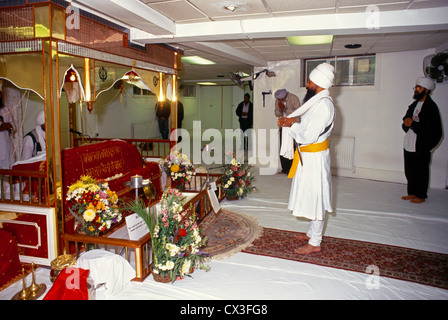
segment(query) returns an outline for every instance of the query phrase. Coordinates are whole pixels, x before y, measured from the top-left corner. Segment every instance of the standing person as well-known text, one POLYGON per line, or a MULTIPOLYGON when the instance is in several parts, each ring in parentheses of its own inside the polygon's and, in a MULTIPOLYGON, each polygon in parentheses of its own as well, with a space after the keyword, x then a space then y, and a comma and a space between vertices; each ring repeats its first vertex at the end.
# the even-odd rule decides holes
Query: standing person
POLYGON ((419 77, 416 82, 413 99, 416 99, 409 107, 403 119, 402 129, 406 132, 404 139, 404 169, 407 182, 407 195, 402 197, 403 200, 411 200, 412 203, 421 203, 426 201, 429 182, 431 154, 432 149, 435 148, 442 138, 442 127, 440 115, 437 104, 431 99, 430 94, 435 86, 434 80, 424 77, 419 77))
POLYGON ((156 111, 156 115, 158 119, 159 130, 162 136, 162 139, 168 139, 169 137, 170 130, 168 129, 170 128, 169 121, 170 113, 171 109, 170 102, 166 100, 162 101, 158 101, 155 106, 156 111))
MULTIPOLYGON (((295 95, 289 92, 285 89, 280 89, 275 92, 274 96, 276 100, 275 99, 275 104, 274 113, 277 118, 281 117, 285 117, 287 116, 299 108, 301 105, 299 98, 295 95)), ((292 160, 284 157, 280 155, 280 161, 283 173, 288 174, 292 163, 292 160)), ((280 146, 282 142, 281 126, 279 129, 280 141, 280 146)), ((300 117, 296 117, 296 122, 300 122, 300 117)))
POLYGON ((1 90, 0 93, 0 169, 11 169, 14 162, 14 149, 12 143, 12 135, 14 131, 13 120, 10 111, 3 102, 3 95, 1 90))
POLYGON ((184 118, 184 109, 183 104, 179 101, 177 101, 177 113, 178 111, 177 117, 177 121, 178 137, 178 141, 176 142, 180 142, 182 141, 181 130, 180 130, 182 127, 182 122, 184 118))
POLYGON ((289 157, 294 152, 294 159, 288 177, 293 178, 292 182, 288 206, 294 216, 304 217, 310 220, 310 224, 307 234, 295 237, 301 240, 309 240, 306 245, 294 250, 297 254, 307 254, 320 251, 326 211, 332 212, 332 184, 330 168, 330 156, 328 139, 332 131, 334 122, 334 105, 328 89, 333 85, 334 73, 334 67, 327 63, 322 63, 311 72, 306 86, 307 92, 302 106, 287 117, 280 117, 278 123, 289 136, 284 134, 281 151, 283 155, 289 157), (294 140, 298 147, 295 152, 289 143, 287 138, 294 140), (301 123, 296 122, 296 116, 301 116, 301 123))
POLYGON ((244 141, 244 134, 246 130, 252 128, 253 122, 253 105, 251 101, 250 100, 250 94, 245 92, 244 96, 244 100, 238 105, 236 110, 236 114, 239 118, 239 121, 240 127, 243 132, 243 141, 242 143, 245 150, 246 148, 244 141))
POLYGON ((42 153, 46 153, 46 136, 45 115, 44 110, 41 110, 35 117, 36 128, 29 132, 24 136, 23 143, 22 155, 21 160, 26 160, 31 158, 42 153))

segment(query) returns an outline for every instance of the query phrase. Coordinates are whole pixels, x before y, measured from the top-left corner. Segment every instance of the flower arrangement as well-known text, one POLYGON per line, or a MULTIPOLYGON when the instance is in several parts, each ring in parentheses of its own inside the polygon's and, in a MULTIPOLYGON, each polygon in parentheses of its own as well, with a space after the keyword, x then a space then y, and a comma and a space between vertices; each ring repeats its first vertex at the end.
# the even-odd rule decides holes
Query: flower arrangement
POLYGON ((172 181, 174 186, 175 186, 182 191, 183 187, 186 182, 190 181, 192 177, 195 173, 194 167, 186 155, 174 150, 165 158, 160 161, 159 164, 161 170, 167 173, 168 177, 170 177, 172 181))
POLYGON ((199 249, 206 244, 206 239, 202 234, 196 222, 196 215, 191 213, 191 208, 186 210, 184 209, 180 198, 181 194, 178 190, 173 188, 165 190, 160 201, 161 207, 161 212, 148 214, 144 205, 141 201, 127 204, 127 209, 135 212, 141 216, 146 223, 150 232, 152 239, 153 262, 152 267, 152 272, 157 275, 164 277, 169 276, 172 282, 183 278, 189 275, 196 268, 207 270, 210 269, 205 263, 209 255, 199 249))
POLYGON ((113 224, 121 221, 122 215, 118 207, 118 197, 115 192, 110 190, 107 182, 100 182, 88 176, 82 176, 78 181, 71 185, 68 189, 66 200, 74 202, 73 206, 69 210, 76 217, 75 225, 75 229, 80 233, 88 235, 97 235, 101 232, 110 228, 113 224))
POLYGON ((222 184, 224 192, 227 198, 230 199, 244 198, 251 192, 256 188, 252 185, 254 178, 250 171, 250 165, 238 162, 234 154, 231 161, 226 161, 226 163, 223 167, 222 184))

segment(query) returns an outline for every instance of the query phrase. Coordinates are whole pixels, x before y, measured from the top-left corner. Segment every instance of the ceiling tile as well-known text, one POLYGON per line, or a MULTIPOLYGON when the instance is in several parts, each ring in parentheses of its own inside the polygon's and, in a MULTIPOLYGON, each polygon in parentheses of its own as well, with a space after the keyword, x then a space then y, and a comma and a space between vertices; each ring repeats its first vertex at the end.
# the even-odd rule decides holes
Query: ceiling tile
POLYGON ((384 5, 398 3, 408 4, 414 1, 406 0, 339 0, 339 7, 352 6, 358 6, 379 5, 384 5))
POLYGON ((251 47, 275 47, 288 46, 289 48, 289 44, 286 39, 286 38, 272 38, 270 39, 242 40, 244 43, 251 47))
POLYGON ((231 18, 235 16, 247 15, 262 14, 266 14, 267 11, 263 4, 261 0, 230 1, 228 2, 237 6, 235 11, 233 12, 227 10, 223 7, 228 3, 225 1, 195 0, 189 0, 190 3, 212 19, 223 17, 231 18))
POLYGON ((291 47, 294 52, 303 51, 320 50, 318 51, 330 50, 331 48, 331 44, 321 44, 317 45, 309 45, 295 46, 291 46, 291 47))
POLYGON ((273 13, 289 12, 296 11, 302 11, 313 10, 320 9, 318 10, 326 9, 330 9, 334 12, 335 7, 336 3, 336 0, 318 0, 308 1, 286 0, 278 1, 280 0, 264 0, 273 13))
POLYGON ((421 9, 428 8, 439 7, 448 6, 448 1, 444 0, 416 0, 410 5, 409 9, 421 9))
POLYGON ((151 8, 159 12, 175 22, 187 20, 198 19, 205 19, 209 21, 208 17, 187 2, 182 0, 183 1, 171 1, 152 3, 146 4, 151 8))

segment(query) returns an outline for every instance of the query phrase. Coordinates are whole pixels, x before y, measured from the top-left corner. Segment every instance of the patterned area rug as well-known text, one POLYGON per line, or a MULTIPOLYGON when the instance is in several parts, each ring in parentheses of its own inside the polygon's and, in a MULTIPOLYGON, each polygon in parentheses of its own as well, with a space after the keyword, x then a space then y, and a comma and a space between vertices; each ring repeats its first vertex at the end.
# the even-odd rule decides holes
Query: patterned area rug
POLYGON ((242 252, 277 258, 309 263, 352 271, 372 274, 372 271, 368 272, 370 266, 375 266, 370 270, 377 271, 376 275, 398 279, 448 289, 448 254, 443 254, 388 245, 328 237, 324 237, 321 252, 304 255, 295 254, 293 250, 306 244, 307 240, 296 240, 294 236, 299 233, 289 231, 267 228, 263 228, 263 234, 249 246, 245 248, 242 252))
POLYGON ((221 213, 217 216, 212 213, 210 214, 201 222, 200 227, 203 232, 203 234, 207 236, 207 245, 202 250, 210 254, 212 258, 217 260, 231 256, 239 252, 252 243, 255 239, 261 235, 262 229, 254 218, 243 214, 232 212, 228 210, 221 210, 221 213))

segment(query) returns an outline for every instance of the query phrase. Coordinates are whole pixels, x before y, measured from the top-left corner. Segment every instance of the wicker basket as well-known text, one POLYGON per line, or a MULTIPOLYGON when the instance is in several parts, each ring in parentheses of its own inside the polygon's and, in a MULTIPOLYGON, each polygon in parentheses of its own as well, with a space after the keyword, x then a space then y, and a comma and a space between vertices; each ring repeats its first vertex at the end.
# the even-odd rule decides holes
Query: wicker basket
POLYGON ((172 282, 171 276, 169 274, 165 275, 161 275, 153 272, 152 265, 151 263, 150 268, 151 272, 155 281, 157 282, 164 283, 168 283, 172 282))

